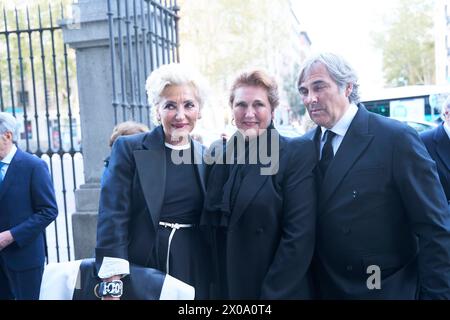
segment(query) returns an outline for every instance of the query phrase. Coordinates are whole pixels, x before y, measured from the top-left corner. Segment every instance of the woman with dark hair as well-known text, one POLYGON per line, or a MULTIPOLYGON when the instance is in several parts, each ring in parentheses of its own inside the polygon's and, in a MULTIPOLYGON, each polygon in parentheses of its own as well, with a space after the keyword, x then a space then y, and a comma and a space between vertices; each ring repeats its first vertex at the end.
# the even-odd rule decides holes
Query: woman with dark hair
POLYGON ((230 299, 305 299, 313 297, 309 274, 309 268, 314 248, 316 209, 315 181, 313 170, 316 164, 315 148, 312 142, 302 138, 291 139, 280 136, 273 125, 274 110, 279 102, 277 86, 275 80, 264 71, 256 70, 242 73, 234 81, 229 100, 237 130, 226 144, 213 144, 209 153, 211 164, 208 171, 207 196, 201 222, 210 228, 215 269, 215 298, 230 299))

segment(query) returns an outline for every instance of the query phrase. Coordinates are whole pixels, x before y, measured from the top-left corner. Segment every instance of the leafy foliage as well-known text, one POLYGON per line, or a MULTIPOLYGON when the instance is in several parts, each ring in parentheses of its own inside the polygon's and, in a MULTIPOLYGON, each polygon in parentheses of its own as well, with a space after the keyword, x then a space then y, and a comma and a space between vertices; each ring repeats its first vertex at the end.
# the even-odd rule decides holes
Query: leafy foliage
POLYGON ((229 88, 236 74, 243 69, 262 68, 268 71, 277 78, 284 104, 291 104, 295 99, 291 98, 296 94, 296 86, 293 78, 297 76, 296 65, 301 62, 301 58, 299 46, 300 42, 288 0, 273 1, 265 0, 217 0, 213 1, 203 0, 190 1, 180 0, 180 49, 182 61, 192 63, 206 76, 210 83, 217 119, 218 125, 225 117, 225 122, 229 122, 229 109, 227 105, 229 88), (217 116, 225 111, 225 115, 217 116))
POLYGON ((435 62, 433 28, 433 18, 434 0, 399 0, 398 5, 393 12, 389 12, 385 17, 387 24, 386 30, 381 30, 373 35, 375 44, 383 51, 383 66, 386 82, 393 86, 398 86, 424 84, 430 84, 434 83, 435 77, 435 62))
POLYGON ((1 104, 3 108, 20 107, 24 105, 27 108, 34 105, 40 106, 47 105, 51 112, 55 113, 56 98, 58 98, 62 108, 67 106, 67 101, 73 92, 76 92, 76 70, 74 52, 68 49, 64 50, 64 45, 61 31, 52 29, 58 26, 58 21, 67 15, 73 0, 63 0, 59 2, 47 0, 10 1, 1 7, 0 26, 0 32, 5 32, 0 42, 0 52, 1 104), (65 68, 66 58, 71 91, 67 92, 65 68), (19 95, 21 91, 30 93, 28 101, 19 101, 19 95), (59 98, 48 93, 54 92, 57 87, 59 92, 59 98), (34 95, 33 81, 37 89, 34 95), (24 32, 30 28, 31 32, 24 32), (16 34, 17 29, 22 31, 16 34), (58 83, 54 80, 56 75, 58 83))

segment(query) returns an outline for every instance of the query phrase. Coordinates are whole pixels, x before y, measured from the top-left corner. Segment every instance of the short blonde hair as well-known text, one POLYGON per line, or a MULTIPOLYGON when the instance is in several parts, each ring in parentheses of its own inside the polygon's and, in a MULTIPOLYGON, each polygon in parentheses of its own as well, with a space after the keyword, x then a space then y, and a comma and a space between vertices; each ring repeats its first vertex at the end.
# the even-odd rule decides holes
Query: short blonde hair
POLYGON ((146 80, 146 90, 149 104, 152 106, 152 120, 155 121, 155 110, 158 106, 161 100, 163 91, 167 86, 176 85, 190 85, 194 90, 195 97, 198 101, 200 109, 202 108, 205 103, 207 96, 206 82, 201 74, 189 66, 177 63, 168 64, 162 65, 157 69, 154 70, 146 80))
POLYGON ((126 121, 116 125, 113 130, 112 134, 109 141, 109 146, 112 147, 112 146, 115 141, 119 136, 137 134, 137 133, 141 133, 149 131, 149 128, 144 124, 132 121, 126 121))
POLYGON ((266 71, 262 70, 254 69, 256 70, 245 71, 240 73, 234 81, 230 91, 229 103, 232 108, 235 97, 235 91, 239 88, 245 86, 253 86, 260 87, 266 90, 268 98, 272 112, 279 104, 279 99, 278 86, 274 77, 270 76, 266 71))

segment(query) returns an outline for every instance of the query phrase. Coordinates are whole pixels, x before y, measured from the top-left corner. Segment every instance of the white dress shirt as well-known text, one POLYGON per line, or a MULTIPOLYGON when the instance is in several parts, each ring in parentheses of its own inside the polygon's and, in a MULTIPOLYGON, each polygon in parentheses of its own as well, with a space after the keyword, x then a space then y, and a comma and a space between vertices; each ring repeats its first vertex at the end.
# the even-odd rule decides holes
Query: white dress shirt
POLYGON ((342 142, 345 135, 358 110, 358 108, 355 104, 351 103, 348 108, 344 114, 333 127, 329 129, 321 127, 321 137, 320 154, 322 154, 322 149, 326 141, 325 140, 324 134, 327 129, 335 133, 336 135, 332 141, 333 153, 335 155, 339 147, 342 142))
POLYGON ((6 175, 8 168, 14 156, 17 151, 17 147, 13 144, 11 149, 9 153, 0 161, 5 164, 1 169, 1 173, 3 178, 3 180, 6 175))
POLYGON ((447 134, 450 140, 450 127, 448 123, 449 122, 444 122, 444 129, 447 134))

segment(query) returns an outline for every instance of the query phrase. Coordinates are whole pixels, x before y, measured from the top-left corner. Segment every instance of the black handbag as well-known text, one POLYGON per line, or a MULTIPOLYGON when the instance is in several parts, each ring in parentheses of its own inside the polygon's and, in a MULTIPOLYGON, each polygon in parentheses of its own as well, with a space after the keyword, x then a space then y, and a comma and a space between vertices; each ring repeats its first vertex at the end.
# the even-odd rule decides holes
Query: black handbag
MULTIPOLYGON (((123 294, 121 299, 126 300, 159 300, 166 274, 160 270, 138 266, 130 263, 130 274, 123 278, 122 277, 123 287, 123 294)), ((95 259, 91 258, 89 259, 83 259, 81 263, 77 281, 73 295, 73 300, 97 300, 101 299, 95 293, 96 286, 102 281, 97 275, 95 259)))
MULTIPOLYGON (((40 300, 98 300, 100 299, 95 292, 96 286, 100 285, 102 280, 97 276, 97 270, 94 258, 56 263, 49 263, 45 267, 41 283, 40 300)), ((123 286, 123 293, 120 299, 131 300, 190 300, 195 298, 195 291, 194 287, 159 270, 153 268, 143 267, 130 263, 130 274, 122 278, 123 286)))

